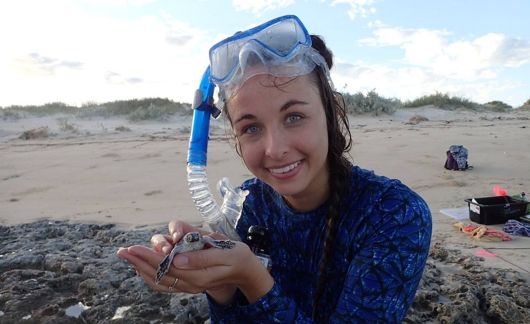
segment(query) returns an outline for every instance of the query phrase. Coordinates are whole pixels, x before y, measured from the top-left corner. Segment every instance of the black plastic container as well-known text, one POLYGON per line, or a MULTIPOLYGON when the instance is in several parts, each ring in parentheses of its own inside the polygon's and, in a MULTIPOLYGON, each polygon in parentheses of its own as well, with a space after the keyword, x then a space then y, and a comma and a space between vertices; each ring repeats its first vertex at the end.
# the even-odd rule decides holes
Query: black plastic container
POLYGON ((465 199, 468 204, 470 220, 477 223, 486 225, 503 224, 510 219, 514 219, 519 220, 520 217, 526 214, 526 209, 528 202, 514 199, 508 196, 499 196, 495 197, 474 198, 475 202, 471 199, 465 199))

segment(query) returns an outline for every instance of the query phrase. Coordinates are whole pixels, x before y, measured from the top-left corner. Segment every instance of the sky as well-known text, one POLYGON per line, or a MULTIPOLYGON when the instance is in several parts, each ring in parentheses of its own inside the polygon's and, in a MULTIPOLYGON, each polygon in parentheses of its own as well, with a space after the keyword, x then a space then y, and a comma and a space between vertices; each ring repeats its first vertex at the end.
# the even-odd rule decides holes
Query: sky
POLYGON ((215 43, 233 34, 282 15, 295 14, 301 19, 310 33, 323 36, 334 55, 335 63, 331 73, 336 89, 351 93, 376 91, 380 96, 409 100, 438 92, 466 98, 481 103, 500 100, 517 108, 530 98, 530 1, 521 0, 219 0, 1 0, 0 5, 0 107, 15 105, 37 105, 53 102, 61 102, 78 106, 91 103, 151 97, 159 97, 190 103, 203 73, 208 64, 208 49, 215 43))

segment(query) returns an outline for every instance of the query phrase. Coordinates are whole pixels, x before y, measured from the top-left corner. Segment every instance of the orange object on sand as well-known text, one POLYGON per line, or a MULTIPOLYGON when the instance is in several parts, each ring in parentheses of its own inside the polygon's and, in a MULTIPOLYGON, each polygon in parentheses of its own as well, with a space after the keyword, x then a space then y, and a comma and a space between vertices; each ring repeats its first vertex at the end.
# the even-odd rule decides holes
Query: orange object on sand
POLYGON ((512 240, 512 237, 504 232, 494 229, 489 228, 484 225, 468 224, 467 225, 461 222, 459 222, 452 225, 456 227, 462 232, 471 235, 473 238, 486 241, 508 241, 512 240))
POLYGON ((496 184, 493 188, 493 193, 497 196, 508 196, 508 191, 505 189, 497 185, 496 184))

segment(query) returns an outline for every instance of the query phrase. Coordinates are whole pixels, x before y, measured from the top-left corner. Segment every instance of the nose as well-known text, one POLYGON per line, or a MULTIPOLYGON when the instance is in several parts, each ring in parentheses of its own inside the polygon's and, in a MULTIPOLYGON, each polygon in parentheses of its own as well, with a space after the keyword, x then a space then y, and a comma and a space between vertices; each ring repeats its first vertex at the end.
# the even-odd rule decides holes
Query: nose
POLYGON ((265 154, 272 159, 277 160, 281 160, 287 153, 289 149, 288 138, 284 132, 277 128, 268 129, 265 139, 265 154))

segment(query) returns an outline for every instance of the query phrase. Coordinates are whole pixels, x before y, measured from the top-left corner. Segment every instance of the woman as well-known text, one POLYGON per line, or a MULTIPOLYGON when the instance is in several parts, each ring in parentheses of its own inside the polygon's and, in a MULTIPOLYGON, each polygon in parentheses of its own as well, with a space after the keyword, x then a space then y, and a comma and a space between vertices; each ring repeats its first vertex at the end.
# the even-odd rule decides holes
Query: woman
MULTIPOLYGON (((345 156, 352 143, 344 104, 339 94, 334 92, 329 73, 333 57, 320 37, 309 35, 300 20, 293 16, 284 16, 233 36, 215 45, 210 52, 211 79, 219 86, 221 103, 234 133, 237 150, 247 167, 256 178, 244 182, 241 187, 249 191, 236 231, 244 238, 249 226, 258 225, 268 228, 272 266, 270 272, 262 265, 244 242, 237 242, 234 249, 208 249, 180 254, 174 259, 170 270, 158 285, 153 281, 158 264, 174 243, 179 241, 185 233, 200 230, 182 222, 170 222, 169 236, 155 235, 151 241, 154 249, 138 246, 120 249, 118 255, 128 260, 153 289, 163 292, 207 293, 212 321, 229 323, 264 322, 401 322, 413 300, 428 255, 431 233, 431 217, 427 205, 419 196, 397 180, 392 180, 353 166, 345 156)), ((220 234, 202 232, 215 238, 223 238, 220 234)))

